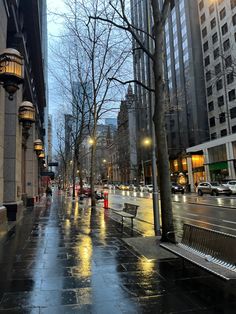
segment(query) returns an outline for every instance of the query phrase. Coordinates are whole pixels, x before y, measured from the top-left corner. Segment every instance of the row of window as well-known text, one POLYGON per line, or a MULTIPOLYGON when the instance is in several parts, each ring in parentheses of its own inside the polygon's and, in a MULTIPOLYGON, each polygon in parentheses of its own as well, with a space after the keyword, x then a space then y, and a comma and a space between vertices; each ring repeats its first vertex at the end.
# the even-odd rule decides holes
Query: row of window
MULTIPOLYGON (((212 3, 211 4, 209 7, 209 14, 212 14, 213 13, 215 8, 216 2, 212 3)), ((230 0, 231 8, 232 9, 234 9, 236 6, 236 0, 230 0)), ((201 0, 199 3, 199 8, 201 11, 204 7, 204 0, 201 0)), ((223 3, 224 0, 218 0, 217 2, 219 6, 222 2, 223 3)), ((207 0, 207 4, 208 3, 210 2, 207 0)))
MULTIPOLYGON (((219 121, 221 124, 225 122, 226 120, 226 116, 225 112, 223 112, 219 114, 219 121)), ((230 118, 232 119, 236 118, 236 108, 232 108, 231 110, 230 108, 230 118)), ((210 127, 214 127, 216 124, 216 119, 215 117, 211 117, 209 120, 209 123, 210 127)))
MULTIPOLYGON (((224 129, 222 130, 221 131, 221 137, 226 136, 227 135, 227 131, 228 130, 224 129)), ((217 133, 212 133, 211 136, 211 140, 218 138, 217 137, 217 133)), ((236 133, 236 125, 235 125, 233 126, 232 127, 232 133, 236 133)))
MULTIPOLYGON (((221 26, 221 31, 223 37, 228 31, 228 26, 227 21, 225 24, 221 26)), ((205 38, 207 35, 207 26, 205 26, 202 30, 202 38, 205 38)), ((213 29, 215 27, 216 23, 215 18, 211 21, 211 29, 213 29), (212 22, 212 21, 214 21, 213 25, 212 22)), ((235 18, 236 20, 236 17, 235 18)))

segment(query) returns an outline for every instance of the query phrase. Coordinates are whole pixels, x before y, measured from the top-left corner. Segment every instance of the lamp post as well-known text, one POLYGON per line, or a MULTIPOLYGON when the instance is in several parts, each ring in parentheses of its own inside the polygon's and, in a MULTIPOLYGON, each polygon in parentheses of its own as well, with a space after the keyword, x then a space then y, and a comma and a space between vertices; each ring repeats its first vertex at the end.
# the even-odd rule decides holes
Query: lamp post
POLYGON ((24 75, 23 58, 20 53, 16 50, 11 48, 6 48, 0 56, 0 82, 3 87, 9 95, 9 97, 8 95, 9 100, 13 100, 13 96, 18 89, 20 88, 17 86, 23 83, 24 75))
MULTIPOLYGON (((153 190, 152 194, 153 204, 154 226, 154 230, 156 235, 161 235, 160 226, 159 206, 158 190, 157 179, 157 169, 156 160, 155 147, 152 138, 146 137, 145 139, 144 137, 142 144, 146 147, 150 147, 151 145, 152 155, 151 161, 152 163, 152 176, 153 190)), ((151 135, 154 136, 154 134, 151 126, 151 135)), ((142 164, 143 170, 144 172, 144 163, 142 159, 142 164)), ((145 175, 143 171, 144 177, 144 182, 145 180, 145 175)))
POLYGON ((39 139, 38 139, 34 141, 34 150, 38 156, 39 156, 41 152, 43 149, 43 144, 41 140, 39 139))

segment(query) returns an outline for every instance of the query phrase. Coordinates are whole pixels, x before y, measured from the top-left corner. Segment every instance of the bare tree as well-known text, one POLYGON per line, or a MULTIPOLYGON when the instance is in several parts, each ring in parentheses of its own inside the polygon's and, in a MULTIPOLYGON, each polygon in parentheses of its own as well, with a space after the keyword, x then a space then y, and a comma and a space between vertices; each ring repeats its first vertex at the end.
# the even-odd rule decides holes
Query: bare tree
MULTIPOLYGON (((115 109, 116 103, 114 100, 119 92, 117 89, 117 84, 109 78, 119 77, 120 72, 131 52, 131 46, 127 49, 126 37, 122 38, 116 28, 112 25, 107 26, 98 22, 97 20, 89 20, 89 15, 99 15, 101 0, 91 0, 87 1, 81 0, 64 0, 68 11, 63 16, 65 20, 65 34, 62 40, 64 46, 66 46, 67 54, 58 53, 64 58, 63 64, 68 64, 70 69, 69 74, 70 82, 79 81, 81 86, 85 86, 83 90, 86 106, 85 106, 89 113, 89 122, 86 127, 81 121, 78 125, 81 129, 79 133, 75 132, 76 136, 74 138, 75 144, 75 156, 79 155, 79 146, 83 138, 77 134, 82 134, 84 129, 87 128, 88 134, 93 141, 91 148, 91 161, 90 170, 92 202, 92 207, 96 206, 94 179, 95 168, 96 148, 98 137, 97 125, 105 115, 115 109)), ((65 84, 65 79, 63 78, 60 83, 65 84)), ((80 107, 76 107, 76 111, 80 110, 80 107)), ((72 106, 73 102, 74 97, 72 97, 72 106)))
MULTIPOLYGON (((133 24, 127 13, 127 1, 123 0, 105 1, 105 3, 108 3, 109 10, 104 3, 104 11, 94 15, 89 18, 98 20, 102 23, 107 23, 123 30, 131 36, 135 44, 135 49, 141 49, 151 61, 152 65, 154 80, 153 88, 150 86, 146 86, 141 82, 135 80, 135 83, 139 84, 149 90, 154 92, 155 98, 155 105, 153 119, 157 144, 158 162, 158 170, 160 185, 162 220, 162 240, 167 242, 170 238, 170 234, 174 241, 174 233, 172 207, 170 188, 170 182, 169 163, 167 143, 164 114, 165 112, 165 105, 168 101, 166 91, 166 84, 164 78, 164 67, 163 65, 165 60, 164 41, 164 27, 168 13, 170 8, 171 0, 158 1, 156 0, 150 0, 152 11, 152 18, 153 22, 152 27, 152 31, 149 33, 133 24), (115 17, 111 15, 109 8, 115 13, 115 17), (147 40, 144 39, 146 35, 147 40), (151 45, 147 44, 151 42, 151 45)), ((131 81, 121 82, 123 83, 127 83, 131 81)))

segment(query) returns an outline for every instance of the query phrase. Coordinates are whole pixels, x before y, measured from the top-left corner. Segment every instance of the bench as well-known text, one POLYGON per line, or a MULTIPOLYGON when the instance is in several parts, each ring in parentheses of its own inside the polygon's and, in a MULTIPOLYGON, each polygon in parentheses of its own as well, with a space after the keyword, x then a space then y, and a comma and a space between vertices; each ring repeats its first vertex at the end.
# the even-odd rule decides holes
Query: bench
POLYGON ((189 224, 184 224, 183 229, 183 234, 181 243, 161 243, 160 246, 165 249, 173 253, 206 270, 211 273, 220 277, 227 281, 236 279, 236 236, 221 232, 215 231, 189 224))
POLYGON ((113 213, 122 217, 122 229, 123 227, 123 222, 124 218, 130 218, 131 220, 131 226, 133 230, 133 219, 136 218, 137 212, 139 206, 134 204, 126 203, 124 203, 124 207, 123 207, 122 211, 113 209, 113 213))

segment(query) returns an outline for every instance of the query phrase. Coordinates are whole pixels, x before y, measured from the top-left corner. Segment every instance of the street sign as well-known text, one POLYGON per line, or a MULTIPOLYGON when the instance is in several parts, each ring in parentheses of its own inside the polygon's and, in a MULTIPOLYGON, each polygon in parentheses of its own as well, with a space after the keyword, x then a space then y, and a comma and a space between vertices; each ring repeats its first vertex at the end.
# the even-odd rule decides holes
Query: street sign
POLYGON ((57 167, 58 166, 58 162, 50 162, 49 161, 48 166, 53 166, 57 167))
POLYGON ((47 176, 51 178, 52 179, 54 179, 55 174, 53 173, 55 172, 49 171, 47 172, 41 172, 41 176, 47 176))

